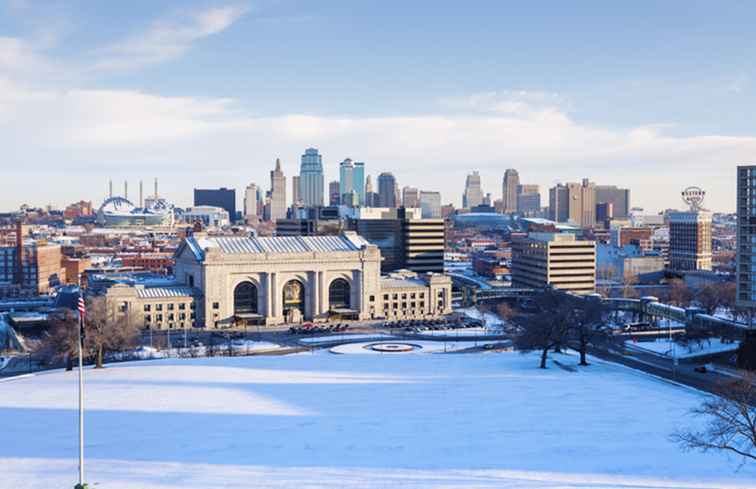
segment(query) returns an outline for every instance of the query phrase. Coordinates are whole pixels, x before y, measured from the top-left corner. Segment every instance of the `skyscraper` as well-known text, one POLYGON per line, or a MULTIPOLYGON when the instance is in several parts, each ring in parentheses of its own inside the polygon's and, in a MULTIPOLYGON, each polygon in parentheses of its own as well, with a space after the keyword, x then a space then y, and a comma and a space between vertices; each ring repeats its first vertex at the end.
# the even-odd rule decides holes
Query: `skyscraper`
POLYGON ((257 186, 255 183, 251 183, 245 188, 244 199, 244 218, 247 222, 254 221, 257 216, 258 218, 259 198, 259 191, 257 186))
POLYGON ((402 193, 402 206, 407 207, 415 208, 420 207, 420 191, 416 188, 407 186, 403 188, 402 193))
POLYGON ((595 184, 587 179, 583 179, 581 183, 574 183, 558 184, 554 187, 550 189, 549 198, 549 218, 557 222, 566 222, 570 221, 583 228, 589 228, 595 226, 595 213, 596 209, 595 190, 595 184))
POLYGON ((423 219, 436 218, 441 218, 441 196, 439 192, 425 191, 420 191, 420 206, 423 219))
POLYGON ((211 206, 220 207, 226 210, 229 214, 229 218, 233 221, 237 219, 236 212, 236 194, 235 189, 220 188, 218 189, 194 189, 194 206, 211 206))
POLYGON ((323 206, 324 202, 323 190, 324 188, 324 177, 323 172, 322 157, 315 148, 307 148, 301 158, 299 189, 299 196, 305 206, 308 207, 323 206))
POLYGON ((331 181, 329 184, 329 206, 336 206, 340 205, 341 201, 340 192, 340 181, 331 181))
POLYGON ((364 207, 365 203, 365 166, 364 162, 355 162, 353 170, 353 176, 352 180, 353 190, 357 195, 359 199, 359 205, 364 207))
POLYGON ((712 270, 712 213, 702 209, 692 209, 686 212, 672 212, 668 214, 669 226, 669 250, 670 268, 677 271, 712 270))
POLYGON ((383 172, 378 177, 378 191, 380 206, 383 207, 394 208, 398 207, 397 196, 397 184, 395 178, 391 172, 383 172))
POLYGON ((483 194, 479 172, 474 170, 473 173, 468 175, 466 179, 465 190, 463 196, 463 208, 470 208, 481 205, 483 201, 483 194))
POLYGON ((367 175, 365 185, 365 207, 378 207, 378 196, 374 189, 372 182, 371 175, 367 175))
POLYGON ((517 205, 517 201, 519 182, 519 175, 516 169, 507 169, 504 174, 503 181, 502 197, 504 209, 504 213, 514 213, 518 211, 517 205))
POLYGON ((756 170, 756 165, 750 166, 737 166, 737 262, 737 305, 752 310, 756 307, 756 218, 756 170))
POLYGON ((295 174, 292 178, 292 204, 295 205, 302 202, 302 197, 300 193, 300 185, 301 177, 295 174))
POLYGON ((351 194, 354 190, 354 166, 353 161, 349 158, 347 158, 340 163, 340 177, 339 181, 340 187, 339 189, 340 201, 344 202, 344 195, 351 194))
POLYGON ((287 213, 286 196, 286 179, 282 171, 280 159, 276 159, 276 165, 274 170, 270 172, 271 185, 270 194, 270 214, 269 218, 272 222, 273 220, 286 218, 287 213))
POLYGON ((608 185, 598 185, 595 187, 596 199, 596 203, 612 203, 613 214, 615 218, 628 218, 630 207, 630 190, 608 185))
POLYGON ((518 186, 517 194, 517 212, 527 217, 534 217, 540 214, 541 208, 541 198, 538 185, 530 184, 522 184, 518 186))

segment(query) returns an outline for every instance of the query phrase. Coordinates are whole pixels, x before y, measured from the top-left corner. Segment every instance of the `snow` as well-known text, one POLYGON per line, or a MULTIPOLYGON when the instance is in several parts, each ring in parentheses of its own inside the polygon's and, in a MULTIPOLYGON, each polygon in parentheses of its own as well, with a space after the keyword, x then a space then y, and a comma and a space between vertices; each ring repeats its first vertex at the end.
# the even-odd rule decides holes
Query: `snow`
POLYGON ((420 336, 442 336, 455 337, 500 335, 502 330, 487 328, 466 328, 464 329, 454 329, 432 330, 422 330, 416 334, 420 336))
POLYGON ((489 312, 482 313, 478 308, 474 307, 469 307, 467 308, 462 308, 455 311, 464 314, 474 319, 483 320, 484 324, 487 328, 494 328, 501 327, 505 322, 497 315, 493 313, 489 312))
POLYGON ((490 344, 503 343, 495 341, 480 341, 476 342, 466 341, 429 341, 398 340, 394 341, 366 342, 345 344, 333 347, 329 351, 333 353, 344 354, 364 354, 387 355, 415 354, 422 353, 436 353, 449 352, 490 344), (372 345, 379 345, 381 344, 391 344, 412 345, 416 349, 406 352, 396 352, 376 351, 369 348, 372 345))
MULTIPOLYGON (((682 453, 667 437, 679 425, 699 422, 684 414, 703 400, 703 394, 623 367, 600 362, 571 373, 552 364, 547 371, 536 368, 537 356, 516 353, 439 355, 335 355, 324 352, 296 355, 157 360, 115 364, 103 370, 86 370, 87 399, 86 434, 87 477, 90 486, 108 489, 202 489, 210 487, 240 488, 477 488, 697 488, 756 487, 756 469, 720 454, 682 453)), ((0 384, 0 486, 39 489, 73 486, 76 481, 76 372, 55 371, 0 384)), ((575 365, 575 356, 561 355, 560 363, 575 365)))
POLYGON ((723 343, 721 339, 715 338, 704 340, 700 343, 696 342, 690 342, 687 346, 671 342, 667 338, 649 342, 640 342, 626 341, 626 346, 631 349, 639 350, 664 356, 671 357, 675 355, 679 358, 692 358, 717 353, 735 351, 738 349, 739 343, 735 342, 723 343))
POLYGON ((382 333, 376 333, 374 334, 353 334, 331 335, 312 337, 303 338, 299 340, 301 343, 310 344, 328 343, 336 341, 365 340, 380 340, 390 338, 393 336, 382 333))

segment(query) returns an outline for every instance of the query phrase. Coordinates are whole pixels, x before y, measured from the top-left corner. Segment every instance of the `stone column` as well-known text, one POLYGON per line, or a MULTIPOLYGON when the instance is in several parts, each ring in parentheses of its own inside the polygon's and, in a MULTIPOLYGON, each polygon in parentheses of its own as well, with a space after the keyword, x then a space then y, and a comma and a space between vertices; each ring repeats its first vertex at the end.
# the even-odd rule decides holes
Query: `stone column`
POLYGON ((320 271, 317 274, 317 305, 317 315, 324 315, 327 311, 324 310, 324 295, 326 294, 324 280, 324 272, 320 271))
POLYGON ((278 299, 276 291, 277 291, 277 274, 273 272, 269 274, 269 286, 270 284, 269 293, 269 300, 271 305, 270 310, 272 317, 278 317, 278 299))
POLYGON ((263 273, 262 276, 263 282, 264 306, 265 317, 270 318, 273 316, 271 308, 271 279, 269 273, 263 273))
POLYGON ((355 270, 352 275, 353 276, 352 285, 350 293, 351 297, 351 308, 357 311, 360 318, 364 317, 363 316, 363 295, 362 276, 363 274, 361 270, 355 270))

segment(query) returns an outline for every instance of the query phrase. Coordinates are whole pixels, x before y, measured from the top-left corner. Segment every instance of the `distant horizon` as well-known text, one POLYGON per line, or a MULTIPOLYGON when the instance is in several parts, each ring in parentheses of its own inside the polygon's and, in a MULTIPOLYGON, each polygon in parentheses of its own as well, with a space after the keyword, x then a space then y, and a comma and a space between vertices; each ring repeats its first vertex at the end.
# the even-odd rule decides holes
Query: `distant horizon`
POLYGON ((274 160, 281 156, 289 195, 291 176, 298 173, 300 155, 311 145, 323 154, 326 182, 336 178, 339 162, 348 157, 366 163, 366 175, 392 171, 400 185, 441 192, 442 202, 460 205, 466 173, 479 170, 484 191, 499 199, 504 169, 517 168, 522 182, 540 185, 543 206, 553 183, 585 179, 631 189, 632 204, 652 212, 681 207, 679 192, 694 184, 707 190, 706 206, 720 212, 734 212, 736 166, 756 162, 756 112, 743 109, 756 104, 756 38, 750 20, 756 16, 756 3, 679 1, 615 4, 591 0, 574 5, 524 4, 484 1, 472 5, 406 2, 221 1, 136 0, 127 4, 113 2, 0 0, 0 145, 3 149, 0 209, 11 211, 22 205, 63 207, 82 198, 98 205, 107 194, 108 182, 161 180, 161 194, 182 208, 191 204, 192 188, 243 188, 252 181, 267 190, 274 160))

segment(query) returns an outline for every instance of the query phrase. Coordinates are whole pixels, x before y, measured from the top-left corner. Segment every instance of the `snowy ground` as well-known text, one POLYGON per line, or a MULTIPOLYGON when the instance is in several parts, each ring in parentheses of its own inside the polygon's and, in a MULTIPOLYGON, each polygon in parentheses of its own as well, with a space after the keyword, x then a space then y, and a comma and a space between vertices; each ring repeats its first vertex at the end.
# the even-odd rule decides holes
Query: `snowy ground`
POLYGON ((484 321, 485 327, 490 328, 499 328, 504 325, 504 321, 496 314, 489 312, 482 313, 478 308, 474 307, 470 307, 466 308, 462 308, 455 311, 464 314, 471 318, 480 320, 484 321))
POLYGON ((687 346, 671 342, 667 339, 658 339, 652 342, 640 342, 626 341, 626 346, 631 349, 636 349, 664 356, 672 357, 674 353, 679 358, 693 358, 710 354, 738 350, 739 342, 722 343, 719 338, 713 338, 709 340, 705 340, 700 343, 696 342, 690 342, 687 346))
POLYGON ((364 354, 387 355, 417 354, 422 353, 443 353, 472 348, 476 346, 482 346, 488 344, 498 344, 503 342, 491 341, 431 341, 398 340, 394 341, 389 341, 350 343, 333 347, 329 351, 333 353, 342 354, 364 354), (394 344, 411 345, 415 347, 415 350, 404 352, 395 352, 377 351, 370 348, 371 345, 379 345, 382 344, 394 344))
POLYGON ((308 337, 300 339, 300 343, 309 344, 330 343, 336 341, 345 341, 362 339, 367 340, 379 340, 393 337, 391 335, 382 333, 375 333, 373 334, 352 334, 330 335, 312 337, 308 337))
MULTIPOLYGON (((666 438, 677 425, 693 421, 684 414, 703 399, 700 393, 622 367, 599 363, 573 373, 553 365, 546 371, 535 368, 537 358, 516 353, 455 355, 335 355, 323 352, 296 355, 163 360, 118 364, 100 371, 87 370, 87 480, 102 489, 311 488, 607 488, 631 489, 756 487, 756 469, 748 465, 737 472, 737 460, 714 454, 682 453, 666 438)), ((57 371, 0 383, 0 488, 44 489, 73 487, 76 477, 76 373, 57 371)), ((562 364, 575 364, 574 357, 561 357, 562 364)))

